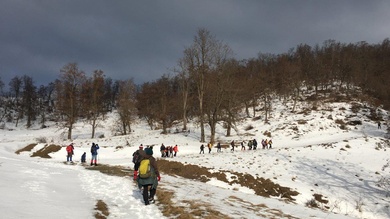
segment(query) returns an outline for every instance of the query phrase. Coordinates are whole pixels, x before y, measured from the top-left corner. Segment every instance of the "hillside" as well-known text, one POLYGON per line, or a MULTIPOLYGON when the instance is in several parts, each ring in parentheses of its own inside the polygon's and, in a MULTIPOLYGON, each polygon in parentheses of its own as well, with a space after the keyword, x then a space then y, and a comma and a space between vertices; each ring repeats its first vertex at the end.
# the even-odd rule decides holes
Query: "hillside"
POLYGON ((386 189, 376 186, 381 177, 390 175, 390 168, 382 169, 390 161, 389 142, 385 137, 387 125, 382 123, 380 130, 372 114, 388 117, 388 111, 369 108, 358 102, 323 102, 315 104, 302 103, 293 114, 289 105, 275 100, 268 124, 259 118, 248 118, 237 124, 238 133, 233 132, 232 136, 226 137, 222 126, 218 127, 217 138, 222 144, 252 140, 273 139, 273 149, 242 150, 238 146, 233 153, 227 146, 219 154, 214 146, 211 153, 199 154, 199 127, 194 123, 190 123, 190 133, 173 133, 177 127, 172 127, 172 134, 162 135, 160 130, 150 130, 143 120, 134 125, 132 134, 125 136, 114 136, 112 130, 115 119, 113 114, 97 129, 97 135, 104 138, 90 139, 90 126, 79 122, 74 130, 75 158, 77 162, 84 151, 88 154, 92 141, 102 146, 99 152, 99 166, 65 165, 65 148, 57 146, 58 152, 54 149, 46 153, 52 158, 40 158, 40 154, 51 145, 65 146, 71 142, 65 140, 62 132, 52 125, 47 128, 26 130, 7 124, 0 132, 0 170, 1 174, 0 191, 5 196, 0 206, 5 218, 52 218, 66 206, 70 209, 62 218, 266 218, 390 218, 389 200, 386 189), (162 180, 159 185, 156 206, 142 206, 141 195, 130 177, 132 168, 131 155, 141 144, 154 146, 154 156, 159 157, 158 147, 162 144, 179 146, 178 156, 173 158, 159 158, 158 162, 162 173, 162 180))

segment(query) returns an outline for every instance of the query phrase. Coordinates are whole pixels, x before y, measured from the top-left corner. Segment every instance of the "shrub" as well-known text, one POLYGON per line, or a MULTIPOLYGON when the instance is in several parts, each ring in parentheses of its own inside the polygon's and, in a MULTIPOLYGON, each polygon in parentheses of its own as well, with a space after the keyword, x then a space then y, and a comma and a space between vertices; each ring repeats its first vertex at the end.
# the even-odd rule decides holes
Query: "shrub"
POLYGON ((246 131, 250 130, 254 128, 252 125, 249 125, 245 127, 245 131, 246 131))
POLYGON ((271 132, 267 131, 263 131, 265 132, 263 134, 268 137, 271 138, 272 136, 271 132))
POLYGON ((46 137, 39 137, 35 139, 38 143, 47 143, 47 141, 46 137))
POLYGON ((301 119, 297 121, 297 123, 302 125, 303 124, 307 124, 307 120, 301 119))
POLYGON ((312 199, 308 200, 305 204, 305 206, 313 208, 319 208, 319 206, 317 202, 313 197, 312 199))

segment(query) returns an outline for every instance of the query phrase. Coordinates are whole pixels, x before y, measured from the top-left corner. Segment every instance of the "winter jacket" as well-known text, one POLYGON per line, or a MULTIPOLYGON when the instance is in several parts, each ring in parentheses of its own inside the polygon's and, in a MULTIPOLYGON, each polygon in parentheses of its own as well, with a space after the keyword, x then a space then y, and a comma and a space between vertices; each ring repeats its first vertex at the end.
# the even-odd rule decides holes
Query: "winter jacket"
POLYGON ((74 145, 71 145, 67 146, 66 150, 68 154, 73 154, 74 147, 72 146, 74 145))
POLYGON ((145 154, 143 159, 148 159, 150 160, 151 172, 152 173, 150 177, 148 178, 142 178, 138 177, 138 185, 140 188, 145 185, 152 185, 152 188, 157 188, 158 182, 157 177, 161 175, 160 174, 158 170, 156 159, 153 156, 145 154))
POLYGON ((97 144, 95 144, 91 146, 91 154, 93 155, 97 155, 98 154, 97 149, 98 151, 99 147, 97 144))

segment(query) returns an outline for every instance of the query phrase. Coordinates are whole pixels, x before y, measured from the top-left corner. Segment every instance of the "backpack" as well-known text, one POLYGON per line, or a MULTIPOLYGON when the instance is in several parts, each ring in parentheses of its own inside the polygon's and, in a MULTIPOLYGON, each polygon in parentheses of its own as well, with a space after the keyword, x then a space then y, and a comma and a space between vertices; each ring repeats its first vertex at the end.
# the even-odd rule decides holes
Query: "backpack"
POLYGON ((150 160, 148 159, 143 159, 140 164, 139 171, 139 177, 142 178, 148 178, 150 177, 152 173, 151 172, 150 160))

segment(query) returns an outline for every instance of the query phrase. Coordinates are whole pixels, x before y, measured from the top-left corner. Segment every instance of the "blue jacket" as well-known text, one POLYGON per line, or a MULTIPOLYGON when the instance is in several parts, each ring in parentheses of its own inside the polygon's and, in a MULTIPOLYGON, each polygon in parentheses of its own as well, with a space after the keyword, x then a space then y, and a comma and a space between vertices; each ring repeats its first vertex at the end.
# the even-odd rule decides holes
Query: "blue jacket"
POLYGON ((97 155, 98 154, 97 149, 98 151, 99 147, 97 144, 93 144, 91 147, 91 154, 93 155, 97 155))

